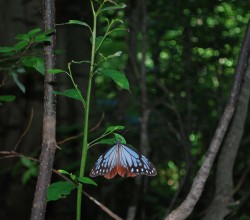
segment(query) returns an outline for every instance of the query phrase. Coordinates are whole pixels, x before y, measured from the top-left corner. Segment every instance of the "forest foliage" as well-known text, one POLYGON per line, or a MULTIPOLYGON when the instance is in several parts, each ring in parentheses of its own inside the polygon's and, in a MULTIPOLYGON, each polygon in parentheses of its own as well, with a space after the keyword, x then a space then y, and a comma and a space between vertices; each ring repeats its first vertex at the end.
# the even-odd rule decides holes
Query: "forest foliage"
MULTIPOLYGON (((136 148, 141 150, 141 127, 143 110, 141 82, 142 61, 145 65, 147 104, 146 109, 150 112, 147 126, 149 144, 147 149, 148 157, 157 166, 158 176, 142 179, 142 188, 137 188, 138 182, 135 178, 116 178, 108 181, 100 177, 90 183, 88 179, 80 179, 85 184, 83 189, 122 218, 126 218, 132 203, 137 197, 137 208, 136 219, 163 219, 170 208, 174 209, 183 201, 202 162, 228 98, 232 84, 238 57, 247 25, 250 18, 249 3, 236 1, 169 1, 146 1, 146 50, 144 54, 144 35, 142 21, 143 13, 139 2, 118 0, 128 6, 120 10, 106 10, 100 15, 97 25, 97 32, 96 46, 103 45, 98 52, 99 60, 104 61, 94 79, 91 98, 89 124, 89 142, 106 133, 110 134, 119 130, 107 131, 114 125, 120 125, 120 134, 136 148), (104 40, 108 17, 111 22, 115 17, 123 29, 112 33, 104 40)), ((90 59, 92 39, 88 30, 93 24, 90 4, 76 1, 58 5, 56 30, 42 31, 42 27, 26 24, 26 28, 20 32, 16 31, 10 43, 0 40, 0 71, 1 75, 0 98, 1 109, 0 152, 17 152, 15 157, 0 161, 1 190, 3 195, 0 201, 0 216, 4 219, 18 218, 26 220, 29 216, 38 170, 38 161, 29 158, 38 158, 41 144, 41 122, 44 64, 42 46, 49 41, 48 37, 55 33, 57 37, 57 69, 50 70, 50 74, 55 74, 58 78, 58 89, 54 92, 57 96, 57 141, 60 149, 57 149, 54 168, 74 181, 78 177, 82 142, 83 114, 79 102, 61 96, 67 96, 81 101, 86 106, 85 100, 79 94, 86 96, 89 67, 87 62, 82 62, 82 56, 85 61, 90 59), (15 200, 19 195, 23 197, 27 207, 20 211, 13 212, 25 203, 15 200), (73 81, 74 90, 70 89, 73 81)), ((249 140, 248 129, 250 125, 248 116, 245 123, 245 130, 236 160, 233 174, 235 186, 242 184, 234 196, 236 203, 232 205, 229 219, 250 219, 249 186, 249 140)), ((76 186, 65 182, 57 175, 53 175, 52 182, 57 182, 64 192, 52 195, 48 200, 54 200, 56 196, 62 200, 48 202, 47 219, 71 219, 75 212, 75 193, 68 194, 76 186)), ((211 172, 204 191, 190 219, 201 219, 212 201, 215 190, 216 161, 211 172)), ((85 170, 87 174, 100 154, 104 152, 114 139, 100 141, 89 151, 85 170)), ((107 215, 86 197, 83 197, 84 209, 83 214, 86 219, 108 219, 107 215)), ((1 154, 2 158, 13 157, 7 154, 1 154)), ((50 190, 56 186, 51 184, 50 190)), ((14 29, 15 25, 7 27, 14 29)))

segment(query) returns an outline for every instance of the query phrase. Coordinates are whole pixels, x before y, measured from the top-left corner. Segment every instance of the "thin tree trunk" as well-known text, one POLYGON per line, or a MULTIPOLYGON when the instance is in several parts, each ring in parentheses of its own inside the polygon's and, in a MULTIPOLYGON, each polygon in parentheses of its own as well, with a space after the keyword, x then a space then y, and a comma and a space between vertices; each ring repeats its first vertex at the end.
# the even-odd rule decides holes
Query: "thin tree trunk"
POLYGON ((248 63, 245 75, 239 97, 239 99, 234 116, 230 125, 230 129, 222 146, 222 149, 219 156, 218 161, 216 176, 216 189, 214 198, 203 220, 212 220, 214 219, 219 220, 223 220, 225 216, 229 214, 231 211, 228 206, 233 203, 233 195, 234 191, 233 180, 233 170, 234 164, 240 144, 241 140, 244 130, 244 126, 247 114, 248 107, 250 94, 250 58, 248 58, 248 63))
MULTIPOLYGON (((53 69, 55 65, 55 57, 54 53, 55 43, 55 34, 51 38, 51 44, 44 46, 45 54, 45 68, 44 91, 44 104, 43 127, 43 131, 42 150, 40 156, 40 165, 35 194, 33 202, 31 216, 30 220, 42 220, 45 218, 46 206, 46 201, 47 189, 50 183, 53 166, 54 156, 56 148, 56 140, 55 136, 56 124, 56 116, 55 95, 52 93, 53 89, 53 85, 55 82, 55 78, 53 74, 48 74, 47 71, 49 69, 53 69)), ((45 30, 50 30, 55 28, 55 4, 54 0, 44 0, 44 22, 45 30)))
POLYGON ((238 61, 234 82, 229 99, 216 130, 213 138, 210 145, 206 156, 203 162, 201 167, 196 175, 189 193, 184 201, 164 219, 168 220, 179 220, 186 219, 190 215, 199 199, 202 193, 207 179, 212 166, 224 137, 234 113, 237 104, 238 98, 240 92, 242 79, 244 78, 245 69, 250 49, 250 24, 248 24, 248 27, 244 41, 238 61))

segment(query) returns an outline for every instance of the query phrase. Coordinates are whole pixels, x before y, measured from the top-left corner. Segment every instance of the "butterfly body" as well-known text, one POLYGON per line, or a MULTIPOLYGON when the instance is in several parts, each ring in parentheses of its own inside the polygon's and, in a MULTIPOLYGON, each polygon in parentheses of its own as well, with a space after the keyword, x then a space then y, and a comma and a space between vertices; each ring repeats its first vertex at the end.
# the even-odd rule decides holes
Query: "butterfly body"
POLYGON ((138 175, 143 175, 154 176, 158 174, 155 167, 146 157, 130 148, 128 145, 122 144, 119 140, 115 145, 110 148, 107 152, 101 155, 90 172, 90 176, 93 177, 99 176, 103 176, 108 179, 110 179, 117 175, 117 174, 123 177, 134 177, 138 175))

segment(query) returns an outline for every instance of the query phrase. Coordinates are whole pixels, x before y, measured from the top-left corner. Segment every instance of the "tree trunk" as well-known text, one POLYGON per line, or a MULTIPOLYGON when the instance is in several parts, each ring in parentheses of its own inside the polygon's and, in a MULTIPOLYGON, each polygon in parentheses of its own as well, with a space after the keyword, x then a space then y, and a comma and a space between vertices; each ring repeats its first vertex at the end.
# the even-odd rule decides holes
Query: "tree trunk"
POLYGON ((164 219, 168 220, 179 220, 186 219, 190 215, 199 199, 202 193, 207 179, 212 166, 224 137, 234 113, 237 103, 241 87, 241 83, 244 77, 245 69, 250 49, 250 22, 248 26, 244 41, 238 61, 234 82, 229 99, 216 130, 213 138, 210 145, 206 156, 198 172, 195 177, 191 188, 189 193, 184 201, 164 219))
POLYGON ((241 140, 244 130, 244 126, 247 114, 249 100, 250 94, 250 60, 248 57, 248 63, 245 75, 239 97, 239 99, 234 116, 231 123, 229 131, 223 144, 222 149, 219 156, 218 161, 216 176, 216 189, 214 198, 203 220, 212 220, 214 219, 219 220, 223 220, 225 216, 229 214, 231 210, 227 207, 233 202, 233 195, 234 191, 233 182, 233 170, 234 164, 240 144, 241 140))
MULTIPOLYGON (((35 196, 33 202, 31 216, 31 220, 42 220, 45 218, 47 189, 50 183, 53 166, 54 156, 56 148, 56 140, 55 136, 56 124, 56 116, 55 95, 52 93, 53 89, 53 85, 55 82, 55 78, 53 74, 48 74, 47 69, 53 69, 55 65, 55 57, 54 53, 55 43, 55 34, 51 38, 51 44, 44 46, 45 54, 45 68, 44 91, 44 103, 43 126, 43 131, 42 150, 40 156, 40 161, 39 174, 36 187, 35 196)), ((55 5, 54 0, 44 0, 44 21, 45 31, 50 30, 55 28, 55 5)))

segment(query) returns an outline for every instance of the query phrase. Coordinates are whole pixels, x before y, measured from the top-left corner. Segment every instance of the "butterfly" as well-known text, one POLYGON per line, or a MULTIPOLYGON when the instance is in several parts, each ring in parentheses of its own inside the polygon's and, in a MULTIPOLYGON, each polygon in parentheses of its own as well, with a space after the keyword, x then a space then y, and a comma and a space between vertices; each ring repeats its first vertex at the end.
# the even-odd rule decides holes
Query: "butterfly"
POLYGON ((123 177, 134 177, 138 175, 142 175, 153 176, 157 175, 157 171, 153 163, 149 161, 146 157, 130 148, 129 146, 121 143, 121 140, 118 140, 117 143, 102 155, 99 158, 90 172, 90 177, 103 176, 108 179, 110 179, 117 175, 117 174, 123 177))

